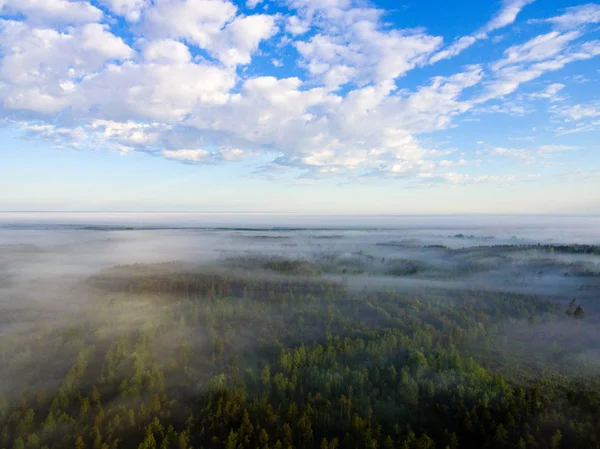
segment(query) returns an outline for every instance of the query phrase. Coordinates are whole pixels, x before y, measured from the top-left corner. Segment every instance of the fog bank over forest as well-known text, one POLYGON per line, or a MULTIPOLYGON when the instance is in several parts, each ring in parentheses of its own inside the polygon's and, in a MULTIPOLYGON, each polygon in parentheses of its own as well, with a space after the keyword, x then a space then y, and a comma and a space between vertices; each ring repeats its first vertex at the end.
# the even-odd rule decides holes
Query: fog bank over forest
MULTIPOLYGON (((279 410, 276 419, 264 411, 264 400, 274 408, 292 406, 312 415, 311 441, 336 438, 342 447, 353 447, 353 440, 387 442, 398 448, 453 447, 455 439, 467 442, 459 447, 503 447, 470 427, 471 414, 458 423, 455 416, 481 406, 508 430, 506 441, 517 442, 528 428, 532 438, 549 442, 560 429, 564 447, 596 437, 558 423, 553 407, 560 407, 566 423, 579 418, 586 427, 591 405, 577 402, 583 393, 595 399, 600 363, 598 336, 600 285, 600 216, 407 216, 355 217, 229 214, 1 213, 0 220, 0 422, 8 430, 0 435, 0 447, 28 446, 73 447, 79 436, 88 447, 137 447, 151 437, 166 447, 202 447, 215 396, 244 393, 255 430, 242 447, 265 447, 264 429, 273 445, 287 438, 293 447, 313 447, 298 420, 279 410), (536 395, 538 379, 546 379, 542 409, 505 422, 506 411, 493 408, 522 398, 520 390, 536 395), (353 424, 354 415, 375 425, 368 435, 353 424), (285 418, 293 435, 278 435, 285 418), (436 423, 441 418, 448 433, 436 423), (429 403, 440 404, 434 413, 429 403), (428 437, 437 443, 427 447, 428 437)), ((231 428, 243 424, 210 427, 211 447, 226 447, 231 428)))
POLYGON ((0 280, 4 286, 22 279, 55 279, 90 275, 98 270, 116 265, 178 261, 196 263, 220 261, 238 258, 258 259, 268 257, 293 259, 314 265, 314 269, 324 276, 361 274, 352 284, 382 283, 397 287, 426 284, 442 287, 468 283, 475 287, 526 291, 532 293, 572 294, 589 291, 591 275, 598 270, 598 260, 593 250, 568 248, 568 245, 600 245, 600 217, 596 216, 339 216, 229 214, 23 213, 1 213, 0 218, 0 280), (402 266, 410 265, 404 274, 402 266))

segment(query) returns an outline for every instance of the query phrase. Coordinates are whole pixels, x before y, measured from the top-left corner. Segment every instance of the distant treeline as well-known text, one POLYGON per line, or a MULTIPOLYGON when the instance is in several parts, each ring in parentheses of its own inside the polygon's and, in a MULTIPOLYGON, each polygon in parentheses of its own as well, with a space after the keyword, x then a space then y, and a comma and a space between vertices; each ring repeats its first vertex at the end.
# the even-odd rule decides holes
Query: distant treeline
MULTIPOLYGON (((115 277, 110 274, 101 274, 90 278, 89 283, 108 291, 124 292, 136 294, 174 295, 188 299, 196 297, 210 298, 221 297, 236 297, 257 299, 274 297, 283 298, 293 297, 297 295, 315 295, 327 298, 339 297, 346 294, 346 289, 343 285, 326 280, 274 279, 262 279, 227 276, 203 273, 174 273, 172 274, 154 274, 134 276, 130 278, 125 277, 115 277)), ((278 271, 284 272, 293 270, 297 264, 293 262, 270 262, 266 265, 277 264, 278 271)))
POLYGON ((528 245, 518 244, 510 245, 506 244, 494 245, 482 245, 470 246, 463 248, 451 248, 445 245, 440 244, 432 245, 419 245, 415 243, 393 242, 381 242, 376 244, 376 246, 393 246, 403 248, 420 248, 443 249, 450 252, 459 253, 471 252, 477 250, 488 250, 492 249, 499 252, 506 251, 508 252, 534 250, 543 251, 551 253, 578 254, 600 255, 600 246, 596 245, 558 245, 542 244, 528 245))

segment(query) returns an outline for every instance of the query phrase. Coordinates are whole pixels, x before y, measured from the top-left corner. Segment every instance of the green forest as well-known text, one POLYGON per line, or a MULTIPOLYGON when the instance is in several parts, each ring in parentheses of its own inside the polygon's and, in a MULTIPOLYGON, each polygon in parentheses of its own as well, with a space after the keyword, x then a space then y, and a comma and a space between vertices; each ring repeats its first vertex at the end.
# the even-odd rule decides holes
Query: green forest
MULTIPOLYGON (((585 357, 592 314, 570 297, 559 303, 531 295, 464 289, 449 291, 422 288, 406 291, 382 288, 356 289, 313 273, 310 268, 293 261, 267 262, 270 273, 234 270, 228 265, 219 269, 171 264, 120 266, 100 272, 64 294, 60 318, 47 319, 33 332, 0 333, 2 395, 0 399, 0 449, 72 448, 77 449, 159 448, 272 449, 342 448, 453 449, 507 448, 550 449, 600 448, 600 390, 594 356, 585 357), (84 294, 86 307, 69 307, 81 299, 84 294)), ((23 321, 28 316, 12 316, 9 309, 2 320, 23 321)))

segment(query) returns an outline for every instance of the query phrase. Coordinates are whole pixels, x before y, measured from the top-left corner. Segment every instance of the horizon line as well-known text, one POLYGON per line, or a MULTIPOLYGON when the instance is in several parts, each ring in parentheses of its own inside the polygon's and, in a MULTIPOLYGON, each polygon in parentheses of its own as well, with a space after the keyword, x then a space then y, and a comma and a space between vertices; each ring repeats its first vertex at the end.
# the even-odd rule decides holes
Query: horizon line
POLYGON ((252 214, 261 215, 285 215, 308 216, 384 216, 392 217, 427 216, 471 216, 475 215, 482 216, 600 216, 600 213, 584 212, 565 213, 551 212, 465 212, 448 213, 444 212, 438 213, 433 212, 431 213, 424 212, 418 213, 391 213, 387 212, 375 213, 358 213, 342 212, 338 213, 324 212, 295 212, 261 211, 208 211, 186 210, 178 211, 144 210, 140 211, 130 210, 0 210, 0 214, 31 214, 35 213, 46 214, 158 214, 212 214, 235 215, 248 215, 252 214))

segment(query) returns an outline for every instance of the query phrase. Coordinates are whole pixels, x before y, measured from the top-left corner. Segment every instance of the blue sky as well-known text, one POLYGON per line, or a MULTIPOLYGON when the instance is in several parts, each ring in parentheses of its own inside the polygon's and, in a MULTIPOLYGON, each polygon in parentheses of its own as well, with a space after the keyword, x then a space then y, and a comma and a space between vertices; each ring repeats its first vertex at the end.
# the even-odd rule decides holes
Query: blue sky
POLYGON ((586 2, 539 0, 444 1, 440 0, 261 0, 0 0, 0 210, 111 210, 289 212, 312 213, 598 213, 600 201, 600 5, 586 2))

